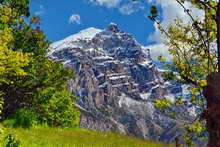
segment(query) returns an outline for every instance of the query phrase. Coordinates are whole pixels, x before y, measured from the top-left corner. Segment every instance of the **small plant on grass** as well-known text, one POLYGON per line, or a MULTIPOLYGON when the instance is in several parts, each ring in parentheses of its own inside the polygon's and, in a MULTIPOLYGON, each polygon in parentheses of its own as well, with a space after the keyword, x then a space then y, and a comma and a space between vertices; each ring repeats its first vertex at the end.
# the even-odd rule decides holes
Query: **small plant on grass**
POLYGON ((10 134, 6 136, 4 142, 5 140, 5 147, 19 147, 20 145, 20 141, 12 134, 10 134))

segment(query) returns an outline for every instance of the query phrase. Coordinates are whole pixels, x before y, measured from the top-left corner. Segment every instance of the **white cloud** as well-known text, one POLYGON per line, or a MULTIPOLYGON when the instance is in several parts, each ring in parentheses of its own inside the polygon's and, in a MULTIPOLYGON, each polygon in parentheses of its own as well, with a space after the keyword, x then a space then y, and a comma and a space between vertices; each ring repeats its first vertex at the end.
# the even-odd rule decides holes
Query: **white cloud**
MULTIPOLYGON (((168 28, 167 27, 174 19, 178 17, 182 19, 184 23, 185 22, 189 22, 190 20, 189 16, 185 13, 182 7, 174 0, 166 0, 166 2, 165 4, 163 0, 150 0, 153 2, 161 6, 162 12, 162 17, 163 19, 161 24, 164 28, 168 28)), ((154 41, 158 43, 162 43, 160 42, 164 39, 163 37, 158 29, 156 24, 154 24, 156 30, 155 31, 150 37, 149 35, 149 41, 154 41)), ((185 7, 193 11, 190 13, 194 15, 193 16, 203 17, 204 15, 202 11, 195 8, 190 5, 190 3, 186 2, 184 3, 185 7)))
POLYGON ((109 8, 114 8, 118 6, 120 4, 121 0, 89 0, 90 2, 95 4, 105 6, 109 8))
POLYGON ((157 57, 163 55, 161 56, 165 57, 166 61, 170 61, 172 60, 172 56, 169 54, 168 47, 166 46, 162 43, 159 43, 157 44, 152 45, 146 47, 149 49, 150 49, 150 53, 153 60, 156 61, 158 60, 157 57))
POLYGON ((44 14, 45 13, 45 9, 43 5, 39 5, 39 10, 34 13, 34 15, 39 16, 44 14))
POLYGON ((135 12, 139 12, 137 11, 145 9, 144 8, 144 6, 140 6, 139 4, 141 3, 128 3, 126 4, 125 4, 120 7, 119 8, 119 12, 120 12, 125 15, 129 15, 135 12))
MULTIPOLYGON (((158 5, 161 7, 162 11, 161 15, 163 19, 161 22, 161 25, 166 29, 171 22, 176 18, 180 18, 184 21, 182 22, 189 22, 190 20, 189 16, 185 13, 182 7, 174 0, 166 0, 166 4, 164 1, 165 0, 151 0, 150 2, 158 5)), ((148 41, 156 43, 155 44, 154 46, 150 46, 150 48, 152 48, 152 56, 160 55, 163 54, 170 59, 171 59, 171 57, 168 52, 167 47, 164 46, 164 50, 162 47, 162 44, 165 38, 161 33, 159 29, 158 30, 157 25, 156 23, 154 24, 155 30, 148 38, 148 41), (159 47, 157 50, 156 47, 159 47), (154 51, 153 50, 156 50, 156 52, 154 51)), ((190 3, 186 2, 184 4, 186 8, 191 10, 191 14, 195 17, 203 18, 204 17, 204 13, 202 11, 195 8, 190 5, 190 3)))
POLYGON ((84 1, 88 1, 93 4, 103 6, 109 8, 117 8, 119 11, 120 12, 125 15, 129 15, 133 13, 140 11, 138 10, 142 10, 144 9, 144 5, 143 2, 134 2, 131 0, 86 0, 84 1))
POLYGON ((72 24, 77 24, 77 25, 81 24, 81 18, 79 14, 72 14, 69 18, 69 23, 72 24))

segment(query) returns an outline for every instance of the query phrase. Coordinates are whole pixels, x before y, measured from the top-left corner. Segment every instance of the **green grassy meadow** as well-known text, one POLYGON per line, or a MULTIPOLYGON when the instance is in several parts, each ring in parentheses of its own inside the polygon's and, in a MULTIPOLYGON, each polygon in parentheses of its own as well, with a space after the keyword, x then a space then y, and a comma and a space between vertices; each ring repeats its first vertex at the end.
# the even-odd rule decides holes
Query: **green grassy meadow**
POLYGON ((21 146, 24 147, 173 147, 170 145, 166 145, 161 143, 157 143, 145 140, 127 136, 123 136, 118 134, 112 133, 105 133, 92 130, 80 129, 76 129, 46 128, 40 128, 30 129, 15 128, 11 129, 8 129, 7 133, 14 133, 21 142, 21 146))

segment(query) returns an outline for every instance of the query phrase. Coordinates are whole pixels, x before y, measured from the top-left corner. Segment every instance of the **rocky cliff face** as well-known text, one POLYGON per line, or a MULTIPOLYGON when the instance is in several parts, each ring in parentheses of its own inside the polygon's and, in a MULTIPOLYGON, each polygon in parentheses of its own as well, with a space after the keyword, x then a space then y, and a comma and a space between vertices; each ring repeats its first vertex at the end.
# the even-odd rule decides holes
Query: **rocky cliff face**
POLYGON ((81 111, 81 118, 80 127, 105 131, 114 131, 129 135, 133 135, 144 138, 163 141, 169 143, 173 141, 175 137, 180 135, 182 133, 181 124, 192 120, 194 116, 192 109, 184 107, 173 107, 171 111, 177 112, 178 114, 174 119, 153 106, 153 100, 166 97, 171 100, 175 100, 175 97, 182 96, 182 86, 174 82, 166 82, 161 78, 161 73, 156 66, 151 60, 149 50, 145 47, 141 45, 130 35, 122 31, 114 24, 110 24, 106 29, 102 30, 91 28, 84 30, 61 41, 55 43, 50 46, 49 57, 54 60, 63 62, 64 65, 73 69, 76 74, 76 78, 69 81, 68 87, 71 92, 78 97, 77 104, 81 111))

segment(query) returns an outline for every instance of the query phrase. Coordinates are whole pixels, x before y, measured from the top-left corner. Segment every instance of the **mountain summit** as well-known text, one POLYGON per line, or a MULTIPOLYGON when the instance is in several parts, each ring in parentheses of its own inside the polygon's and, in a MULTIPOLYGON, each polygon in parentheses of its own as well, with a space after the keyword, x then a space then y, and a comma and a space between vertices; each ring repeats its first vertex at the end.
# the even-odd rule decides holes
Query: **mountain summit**
POLYGON ((184 131, 180 126, 187 121, 191 121, 195 118, 194 109, 183 107, 174 107, 170 110, 179 114, 174 118, 154 107, 153 102, 155 99, 166 98, 173 101, 175 98, 183 95, 183 90, 181 85, 172 81, 164 81, 158 68, 152 61, 149 50, 140 44, 129 34, 119 29, 117 25, 112 23, 109 26, 102 30, 94 28, 89 28, 60 41, 54 43, 50 46, 49 57, 53 60, 59 61, 74 71, 76 75, 75 79, 69 80, 68 88, 72 93, 78 97, 77 102, 77 106, 81 111, 81 116, 80 127, 105 131, 115 131, 124 134, 133 135, 144 138, 163 141, 168 143, 173 142, 175 137, 180 135, 184 131))

